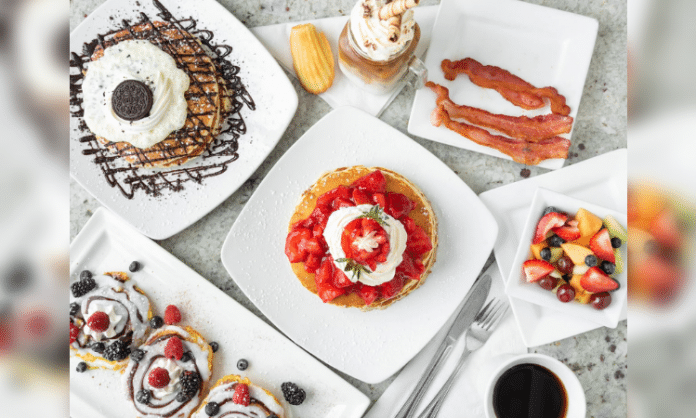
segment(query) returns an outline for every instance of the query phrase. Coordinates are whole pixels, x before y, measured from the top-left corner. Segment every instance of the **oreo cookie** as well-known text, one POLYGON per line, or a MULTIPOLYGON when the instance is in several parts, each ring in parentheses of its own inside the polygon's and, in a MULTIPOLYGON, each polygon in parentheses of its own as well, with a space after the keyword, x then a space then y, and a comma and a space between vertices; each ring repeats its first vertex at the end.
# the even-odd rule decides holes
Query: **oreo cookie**
POLYGON ((128 121, 134 121, 142 119, 148 116, 153 104, 153 94, 149 87, 145 84, 137 80, 126 80, 119 84, 114 90, 112 96, 112 107, 117 116, 128 121))

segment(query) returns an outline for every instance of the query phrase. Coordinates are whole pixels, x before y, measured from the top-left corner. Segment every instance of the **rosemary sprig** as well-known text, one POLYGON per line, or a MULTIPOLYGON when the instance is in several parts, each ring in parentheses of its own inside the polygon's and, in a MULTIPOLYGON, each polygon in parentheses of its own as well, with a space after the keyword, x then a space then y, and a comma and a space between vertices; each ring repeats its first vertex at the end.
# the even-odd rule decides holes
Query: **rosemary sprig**
POLYGON ((386 222, 383 218, 383 211, 379 205, 375 205, 367 212, 363 212, 363 215, 357 217, 360 218, 368 218, 374 220, 382 226, 386 226, 386 222))
POLYGON ((346 263, 344 270, 347 273, 352 273, 352 277, 356 280, 360 280, 361 273, 369 273, 371 272, 368 268, 352 259, 348 258, 340 258, 334 261, 338 262, 342 262, 346 263))

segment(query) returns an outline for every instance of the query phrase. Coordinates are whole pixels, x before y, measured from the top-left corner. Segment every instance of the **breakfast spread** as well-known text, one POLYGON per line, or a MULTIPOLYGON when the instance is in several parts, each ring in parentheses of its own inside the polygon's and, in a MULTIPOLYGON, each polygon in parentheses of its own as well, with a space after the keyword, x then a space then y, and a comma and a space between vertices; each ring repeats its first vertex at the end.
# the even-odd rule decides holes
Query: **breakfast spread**
POLYGON ((192 415, 193 418, 221 417, 228 416, 256 418, 286 418, 283 407, 275 396, 267 390, 253 383, 249 379, 236 375, 228 375, 217 381, 199 407, 192 415))
POLYGON ((345 307, 356 307, 366 310, 386 307, 405 296, 423 284, 435 259, 437 244, 437 222, 433 209, 425 196, 415 185, 399 174, 383 168, 368 168, 360 166, 339 169, 325 174, 303 194, 302 199, 291 218, 285 251, 294 272, 305 288, 318 295, 323 302, 345 307))
POLYGON ((313 24, 307 23, 291 28, 290 41, 294 69, 303 87, 309 92, 315 94, 320 94, 327 90, 332 84, 335 76, 334 63, 334 58, 328 41, 325 34, 318 32, 313 24))
POLYGON ((628 237, 624 227, 610 215, 603 220, 581 207, 573 218, 554 207, 547 207, 537 225, 531 247, 532 258, 523 263, 522 270, 528 283, 538 283, 543 289, 555 292, 559 301, 566 303, 575 300, 584 304, 590 304, 596 309, 601 310, 610 305, 612 300, 611 293, 619 288, 619 283, 612 277, 625 271, 625 263, 619 250, 628 237))
POLYGON ((99 368, 119 370, 125 366, 132 347, 138 346, 144 341, 148 330, 148 322, 153 315, 148 297, 130 279, 125 272, 112 272, 94 277, 88 270, 81 272, 80 279, 71 284, 70 305, 70 348, 72 353, 84 361, 83 372, 88 368, 99 368))

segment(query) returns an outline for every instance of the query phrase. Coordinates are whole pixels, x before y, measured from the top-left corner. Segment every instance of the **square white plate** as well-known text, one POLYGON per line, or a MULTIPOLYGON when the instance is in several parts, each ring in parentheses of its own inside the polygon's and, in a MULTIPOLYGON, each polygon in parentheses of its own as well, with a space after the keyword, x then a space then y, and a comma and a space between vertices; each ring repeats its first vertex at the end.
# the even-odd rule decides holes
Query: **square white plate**
MULTIPOLYGON (((506 292, 508 296, 559 311, 572 316, 589 320, 611 328, 616 327, 627 302, 627 274, 625 270, 620 274, 613 276, 620 286, 616 291, 611 292, 612 302, 608 307, 602 310, 597 310, 589 306, 575 302, 567 303, 561 303, 554 293, 543 289, 536 283, 527 283, 522 266, 525 261, 533 258, 530 247, 539 221, 545 208, 552 206, 572 216, 582 207, 602 219, 609 215, 613 216, 625 229, 627 225, 625 214, 542 188, 538 188, 535 193, 528 214, 512 267, 507 279, 506 292)), ((626 260, 626 245, 621 248, 621 256, 626 260)))
MULTIPOLYGON (((214 42, 231 45, 233 49, 228 59, 240 68, 238 75, 255 103, 256 109, 252 111, 246 106, 240 111, 248 131, 239 138, 238 160, 231 162, 222 174, 202 179, 184 178, 183 190, 175 192, 165 189, 160 196, 153 197, 140 190, 135 190, 135 197, 129 201, 117 187, 111 187, 97 164, 93 163, 94 156, 81 154, 86 146, 78 141, 84 134, 77 130, 79 120, 71 116, 70 171, 75 180, 104 205, 123 218, 142 233, 154 239, 165 239, 181 231, 201 218, 227 198, 251 176, 276 145, 294 115, 298 102, 298 97, 291 83, 276 61, 249 30, 221 5, 213 0, 184 1, 162 0, 163 5, 177 18, 193 17, 198 20, 197 28, 212 30, 214 42)), ((125 18, 139 22, 139 13, 144 12, 154 21, 159 11, 150 0, 109 0, 92 13, 70 35, 70 50, 80 54, 84 42, 90 42, 99 34, 114 28, 125 18)), ((207 166, 231 157, 198 157, 177 168, 207 166)), ((172 170, 138 169, 140 173, 172 170)))
MULTIPOLYGON (((485 65, 493 65, 505 69, 538 87, 553 86, 565 97, 571 109, 570 117, 576 117, 595 43, 599 22, 591 18, 515 0, 442 0, 431 38, 431 42, 425 61, 429 80, 449 88, 451 98, 454 102, 484 109, 491 112, 515 116, 522 115, 534 116, 549 113, 548 107, 532 111, 526 111, 508 102, 494 90, 479 87, 470 82, 467 76, 461 75, 451 82, 444 79, 440 64, 445 59, 456 60, 470 57, 485 65)), ((408 127, 410 133, 438 142, 510 160, 510 157, 492 148, 482 146, 444 127, 434 127, 430 122, 430 115, 435 106, 435 95, 426 87, 416 92, 408 127)), ((538 166, 551 169, 561 168, 565 162, 562 158, 543 161, 538 166)), ((572 132, 563 136, 569 138, 572 132)))
MULTIPOLYGON (((500 227, 499 235, 494 247, 496 261, 504 278, 510 272, 528 213, 532 198, 537 188, 542 187, 620 212, 625 213, 627 200, 627 149, 619 149, 567 167, 559 170, 497 188, 483 193, 479 196, 494 215, 500 227)), ((511 307, 518 323, 525 344, 529 347, 533 347, 563 339, 595 329, 601 326, 597 323, 568 315, 514 298, 510 298, 511 307)), ((624 320, 627 316, 625 308, 620 318, 624 320)))
POLYGON ((414 141, 381 121, 355 108, 343 107, 331 112, 306 132, 283 156, 264 179, 239 215, 223 245, 221 257, 224 266, 242 290, 277 327, 295 342, 320 359, 339 370, 368 383, 381 382, 396 372, 424 347, 444 324, 464 297, 490 254, 498 229, 493 217, 470 188, 440 160, 414 141), (303 192, 325 172, 352 165, 379 166, 399 172, 419 187, 431 202, 438 220, 439 242, 436 261, 426 283, 407 297, 384 310, 364 312, 322 303, 319 297, 306 290, 292 272, 284 247, 290 217, 303 192))
MULTIPOLYGON (((182 311, 183 325, 189 325, 200 331, 208 342, 217 341, 221 348, 215 353, 211 383, 228 374, 240 374, 269 389, 295 417, 338 418, 360 418, 370 403, 367 397, 319 362, 166 251, 103 208, 99 208, 70 245, 71 277, 86 269, 96 273, 111 271, 126 271, 131 261, 136 260, 143 266, 140 271, 129 274, 147 294, 153 305, 154 312, 161 315, 166 305, 175 303, 182 311), (283 381, 293 381, 308 392, 306 401, 301 406, 291 406, 284 401, 280 387, 283 381), (250 365, 246 371, 240 372, 235 365, 240 358, 248 359, 250 365)), ((121 388, 121 373, 102 370, 91 370, 85 373, 76 373, 77 358, 71 355, 70 368, 71 378, 70 415, 74 418, 121 418, 134 416, 121 388)))

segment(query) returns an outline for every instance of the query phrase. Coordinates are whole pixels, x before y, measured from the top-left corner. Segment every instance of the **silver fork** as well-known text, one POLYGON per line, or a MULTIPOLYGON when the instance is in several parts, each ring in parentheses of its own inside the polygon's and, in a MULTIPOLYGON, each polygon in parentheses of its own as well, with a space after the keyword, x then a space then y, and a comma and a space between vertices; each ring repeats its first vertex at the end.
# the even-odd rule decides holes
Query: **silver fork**
POLYGON ((465 335, 466 341, 465 348, 457 365, 449 378, 436 395, 427 406, 418 418, 435 418, 438 414, 441 407, 444 401, 451 389, 469 354, 484 345, 501 319, 507 311, 509 307, 508 302, 498 300, 493 298, 481 309, 473 323, 465 335))

